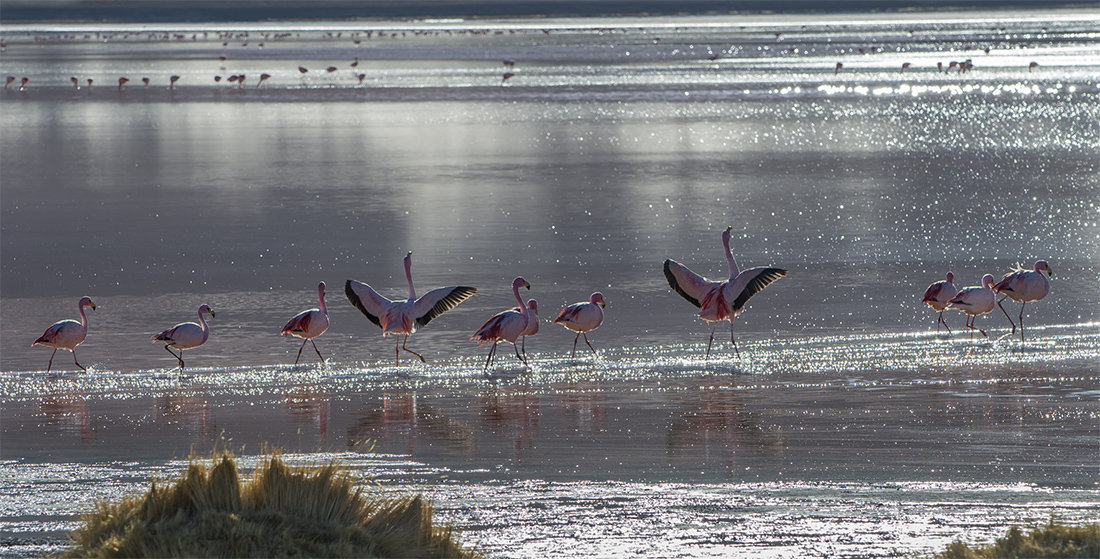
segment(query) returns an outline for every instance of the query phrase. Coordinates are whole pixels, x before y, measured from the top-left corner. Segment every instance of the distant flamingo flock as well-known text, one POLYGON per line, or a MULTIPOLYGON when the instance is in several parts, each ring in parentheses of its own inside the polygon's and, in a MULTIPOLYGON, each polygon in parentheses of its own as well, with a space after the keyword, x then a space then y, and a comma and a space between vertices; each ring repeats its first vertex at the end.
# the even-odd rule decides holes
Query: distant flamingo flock
MULTIPOLYGON (((713 324, 704 359, 710 358, 717 323, 730 322, 730 340, 736 355, 740 357, 733 331, 734 319, 745 311, 749 299, 789 272, 784 269, 766 266, 740 270, 730 248, 732 227, 728 227, 720 234, 729 275, 723 282, 709 280, 671 259, 665 260, 663 269, 670 288, 699 309, 698 318, 713 324)), ((417 297, 412 278, 412 251, 403 260, 408 289, 407 299, 390 300, 365 283, 348 279, 345 284, 345 294, 350 303, 381 329, 383 337, 395 334, 395 364, 400 364, 400 355, 403 350, 426 362, 424 356, 407 347, 408 336, 477 293, 477 288, 459 285, 437 288, 417 297)), ((1024 340, 1023 317, 1025 304, 1043 299, 1049 292, 1053 271, 1045 260, 1039 260, 1030 271, 1019 266, 996 283, 992 274, 985 274, 980 286, 955 289, 953 272, 947 272, 946 279, 932 283, 923 294, 922 303, 939 312, 937 323, 951 332, 943 318, 943 310, 954 309, 967 314, 966 327, 988 337, 986 330, 975 326, 975 319, 999 306, 1012 325, 1012 335, 1017 326, 1002 304, 1007 297, 1022 304, 1018 318, 1021 341, 1024 340)), ((519 288, 531 289, 531 284, 522 277, 516 277, 511 285, 516 305, 490 317, 470 338, 479 344, 492 343, 483 369, 487 370, 493 362, 499 342, 511 342, 517 359, 526 366, 529 362, 525 348, 526 338, 539 332, 538 304, 534 299, 524 301, 519 288)), ((595 357, 600 357, 587 335, 603 325, 605 302, 602 292, 593 292, 587 300, 565 306, 552 321, 576 333, 571 355, 575 359, 577 344, 582 336, 595 357)), ((76 349, 86 338, 89 329, 85 307, 97 308, 91 297, 82 297, 78 303, 79 320, 62 320, 51 326, 31 344, 54 348, 47 366, 49 373, 58 348, 72 352, 76 366, 86 371, 76 358, 76 349)), ((211 306, 204 304, 198 308, 198 322, 184 322, 153 336, 153 343, 163 343, 166 350, 177 360, 180 370, 184 370, 183 350, 199 347, 209 339, 210 331, 204 315, 216 316, 211 306)), ((329 328, 329 320, 325 297, 326 282, 320 282, 317 287, 319 307, 302 311, 289 320, 279 333, 303 338, 294 363, 298 365, 306 342, 311 343, 320 360, 326 361, 314 340, 329 328)))

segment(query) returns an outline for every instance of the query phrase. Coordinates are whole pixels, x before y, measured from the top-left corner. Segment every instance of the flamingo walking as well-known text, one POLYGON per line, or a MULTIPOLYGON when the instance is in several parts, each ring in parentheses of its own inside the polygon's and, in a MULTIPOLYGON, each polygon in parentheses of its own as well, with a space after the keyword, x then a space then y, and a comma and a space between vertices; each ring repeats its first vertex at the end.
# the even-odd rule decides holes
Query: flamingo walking
POLYGON ((43 345, 54 349, 48 364, 47 372, 52 371, 52 362, 58 349, 65 349, 73 352, 74 363, 84 371, 87 369, 79 363, 75 355, 75 348, 86 339, 88 323, 84 308, 91 307, 94 311, 97 307, 90 297, 85 296, 79 300, 78 305, 80 321, 66 320, 59 321, 48 327, 44 333, 32 343, 32 347, 36 345, 43 345))
POLYGON ((216 315, 209 305, 203 304, 198 309, 198 323, 192 322, 181 323, 152 337, 153 342, 164 342, 166 350, 178 360, 181 372, 184 368, 184 361, 182 357, 183 350, 200 346, 208 340, 210 331, 203 315, 208 313, 212 318, 216 315), (172 352, 171 348, 177 349, 179 354, 172 352))
POLYGON ((994 277, 990 274, 983 275, 982 286, 973 286, 965 288, 959 291, 956 296, 949 301, 948 307, 959 310, 969 315, 965 326, 973 330, 977 330, 984 336, 989 337, 985 330, 975 327, 974 322, 977 315, 992 312, 995 302, 995 294, 993 290, 994 277))
POLYGON ((1016 270, 1004 276, 993 288, 996 293, 1005 295, 997 304, 1013 326, 1012 334, 1016 332, 1016 325, 1003 307, 1002 304, 1006 297, 1022 304, 1019 316, 1019 324, 1022 342, 1024 340, 1023 321, 1023 314, 1026 303, 1043 299, 1050 292, 1050 282, 1043 272, 1052 278, 1053 272, 1045 260, 1038 260, 1034 266, 1033 270, 1025 270, 1018 266, 1016 270))
POLYGON ((953 285, 954 276, 953 272, 948 271, 946 275, 946 280, 937 281, 928 286, 922 298, 922 303, 931 307, 940 313, 937 322, 937 331, 941 323, 951 334, 951 330, 943 318, 943 312, 947 307, 952 298, 954 298, 958 292, 957 288, 953 285))
POLYGON ((487 370, 496 352, 497 344, 502 340, 513 344, 518 359, 526 365, 526 358, 520 355, 516 342, 526 332, 529 322, 527 311, 527 306, 520 295, 519 288, 524 286, 529 290, 531 285, 522 277, 516 277, 512 283, 513 293, 519 306, 497 313, 488 320, 471 336, 470 340, 477 339, 479 346, 484 342, 493 342, 484 369, 487 370))
POLYGON ((598 358, 598 354, 587 337, 587 332, 594 330, 602 324, 604 317, 603 309, 605 304, 602 292, 593 292, 590 297, 589 301, 574 303, 563 308, 552 322, 562 324, 565 328, 579 333, 575 338, 571 357, 575 358, 576 347, 579 339, 583 334, 586 343, 598 358))
POLYGON ((313 339, 324 333, 330 325, 325 300, 325 292, 326 284, 322 281, 318 285, 319 308, 311 309, 300 312, 288 321, 280 332, 282 336, 291 335, 301 337, 303 341, 296 358, 295 365, 299 362, 304 345, 308 341, 312 344, 321 361, 325 361, 313 339))
POLYGON ((734 318, 745 310, 745 306, 749 299, 775 281, 787 275, 788 270, 772 267, 758 267, 740 271, 730 249, 730 240, 732 227, 728 227, 721 236, 728 265, 728 279, 720 282, 708 280, 673 260, 666 260, 664 264, 664 272, 671 288, 695 306, 700 308, 699 316, 705 321, 714 323, 708 343, 706 357, 708 360, 718 322, 729 320, 731 341, 738 356, 739 352, 733 334, 734 318))
POLYGON ((420 327, 425 326, 435 318, 457 306, 477 292, 476 288, 464 286, 451 286, 434 289, 418 298, 414 290, 411 271, 411 250, 404 259, 404 266, 409 289, 409 297, 403 301, 394 301, 382 296, 367 284, 354 280, 346 280, 345 293, 350 302, 364 314, 369 320, 382 329, 383 336, 397 333, 399 341, 395 347, 395 364, 399 363, 400 350, 404 350, 418 357, 422 362, 426 362, 422 355, 405 347, 408 337, 420 327))

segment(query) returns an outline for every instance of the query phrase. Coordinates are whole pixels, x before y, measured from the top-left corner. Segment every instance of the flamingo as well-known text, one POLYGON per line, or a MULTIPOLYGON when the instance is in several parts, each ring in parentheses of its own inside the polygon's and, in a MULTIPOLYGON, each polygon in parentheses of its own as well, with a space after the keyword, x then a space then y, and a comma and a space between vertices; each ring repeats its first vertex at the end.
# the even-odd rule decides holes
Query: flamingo
POLYGON ((118 80, 118 89, 120 92, 124 89, 122 88, 131 80, 127 77, 120 77, 118 80))
POLYGON ((182 357, 182 350, 197 347, 205 343, 209 337, 209 328, 202 315, 209 314, 212 318, 216 315, 209 305, 203 304, 198 309, 198 323, 190 322, 181 323, 152 337, 153 342, 165 342, 165 349, 178 360, 181 372, 185 366, 182 357), (171 348, 179 349, 179 354, 172 352, 171 348))
POLYGON ((346 280, 345 293, 350 302, 364 314, 372 322, 381 328, 384 336, 391 334, 404 334, 404 339, 395 346, 395 364, 399 363, 400 350, 404 350, 417 356, 422 362, 426 362, 422 355, 406 348, 407 338, 420 327, 425 326, 432 320, 455 307, 477 292, 476 288, 464 286, 449 286, 435 289, 417 298, 414 290, 411 271, 411 250, 403 260, 409 289, 409 297, 403 301, 394 301, 382 296, 367 284, 353 280, 346 280))
POLYGON ((758 267, 740 271, 730 249, 730 240, 732 227, 728 227, 721 236, 728 265, 729 276, 726 281, 719 282, 709 280, 693 272, 686 267, 670 259, 664 262, 664 272, 671 288, 701 310, 698 315, 705 321, 714 323, 707 348, 706 358, 708 359, 713 341, 717 322, 728 320, 730 324, 731 341, 738 356, 739 352, 733 334, 734 318, 743 312, 748 300, 773 282, 787 275, 788 270, 772 267, 758 267))
POLYGON ((951 334, 951 330, 943 318, 943 312, 947 307, 952 298, 954 298, 958 292, 957 288, 953 285, 954 273, 948 270, 945 280, 938 281, 931 284, 926 290, 922 299, 922 303, 931 307, 940 313, 937 322, 937 330, 941 322, 951 334))
POLYGON ((11 84, 16 80, 15 76, 10 75, 6 77, 5 84, 5 89, 8 89, 11 84))
POLYGON ((528 323, 527 327, 523 333, 523 339, 521 343, 521 352, 523 353, 525 362, 527 360, 525 348, 525 341, 526 337, 534 335, 538 333, 539 329, 538 304, 534 299, 527 300, 526 312, 528 323))
POLYGON ((973 325, 977 315, 991 312, 994 308, 995 296, 993 285, 994 277, 990 274, 984 274, 981 286, 972 286, 960 290, 955 297, 950 300, 947 308, 957 309, 969 315, 965 326, 973 330, 977 330, 984 336, 988 337, 987 332, 973 325))
POLYGON ((65 349, 73 352, 74 363, 83 370, 87 369, 78 362, 75 355, 75 348, 86 339, 88 323, 84 307, 91 307, 94 311, 97 307, 90 297, 85 296, 79 300, 78 305, 80 321, 71 320, 62 320, 53 324, 38 338, 32 343, 32 347, 36 345, 43 345, 54 349, 48 364, 47 373, 52 369, 52 361, 58 349, 65 349))
POLYGON ((1012 334, 1016 332, 1016 325, 1003 307, 1002 304, 1006 297, 1022 304, 1019 317, 1021 336, 1021 342, 1024 338, 1023 325, 1023 313, 1027 302, 1042 300, 1050 292, 1050 283, 1047 277, 1041 272, 1045 272, 1052 278, 1053 272, 1045 260, 1038 260, 1034 266, 1033 270, 1025 270, 1018 265, 1016 270, 1004 276, 993 288, 996 293, 1005 295, 997 304, 1013 326, 1012 334))
POLYGON ((169 89, 174 90, 175 83, 180 79, 180 75, 173 75, 171 76, 170 77, 170 85, 169 89))
POLYGON ((280 332, 284 337, 288 334, 301 337, 303 341, 296 358, 295 365, 297 365, 306 341, 312 343, 314 348, 323 363, 324 359, 320 353, 313 339, 324 333, 330 325, 325 300, 325 292, 326 284, 322 281, 318 285, 319 308, 302 311, 289 320, 280 332))
POLYGON ((519 337, 524 335, 529 323, 527 311, 527 307, 519 293, 519 287, 525 287, 530 290, 530 284, 522 277, 516 277, 512 284, 512 289, 519 306, 501 312, 494 315, 475 332, 469 339, 478 341, 479 345, 484 342, 494 342, 484 367, 486 371, 495 354, 498 342, 502 340, 512 343, 516 352, 517 359, 526 364, 525 358, 520 356, 519 350, 515 343, 519 337))
POLYGON ((256 88, 259 88, 265 81, 271 77, 271 75, 266 73, 262 73, 259 78, 256 88))
POLYGON ((583 335, 586 343, 598 358, 598 354, 587 338, 587 332, 594 330, 602 324, 604 316, 603 309, 606 306, 601 292, 592 293, 588 302, 580 302, 569 305, 562 309, 552 322, 561 324, 568 329, 578 333, 574 341, 572 355, 574 359, 578 340, 583 335))

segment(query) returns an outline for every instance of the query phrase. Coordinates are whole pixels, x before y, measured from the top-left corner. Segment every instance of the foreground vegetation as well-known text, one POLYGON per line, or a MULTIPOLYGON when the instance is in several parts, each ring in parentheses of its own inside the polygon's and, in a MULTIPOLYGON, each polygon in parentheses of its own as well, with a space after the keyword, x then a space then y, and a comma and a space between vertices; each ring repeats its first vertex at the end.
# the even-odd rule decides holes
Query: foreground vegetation
POLYGON ((311 468, 290 468, 276 456, 269 457, 248 481, 240 479, 235 458, 223 453, 208 466, 193 460, 182 477, 172 485, 153 485, 147 494, 113 503, 101 502, 84 519, 84 524, 70 535, 75 546, 64 552, 61 557, 444 557, 475 558, 479 555, 460 547, 451 528, 433 525, 431 507, 418 496, 395 499, 371 498, 364 495, 351 478, 334 465, 311 468))
POLYGON ((971 547, 959 541, 951 543, 944 552, 936 555, 936 559, 1075 559, 1082 558, 1093 559, 1100 558, 1100 523, 1072 526, 1061 524, 1052 517, 1048 524, 1035 528, 1025 536, 1018 527, 1012 527, 1005 536, 986 546, 971 547))

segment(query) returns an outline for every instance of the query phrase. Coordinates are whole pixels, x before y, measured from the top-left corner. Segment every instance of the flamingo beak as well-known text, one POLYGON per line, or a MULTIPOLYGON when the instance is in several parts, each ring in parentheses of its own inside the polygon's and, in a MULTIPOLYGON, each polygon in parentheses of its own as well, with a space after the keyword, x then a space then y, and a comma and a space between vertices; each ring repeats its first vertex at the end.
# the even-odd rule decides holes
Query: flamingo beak
POLYGON ((1053 277, 1053 271, 1052 269, 1048 267, 1046 270, 1046 273, 1047 271, 1049 277, 1053 277))
POLYGON ((94 302, 90 302, 89 305, 93 310, 96 310, 97 307, 95 303, 94 302))
POLYGON ((606 303, 602 300, 601 300, 597 303, 602 307, 600 308, 604 308, 606 307, 606 303))
POLYGON ((530 290, 531 286, 529 282, 525 281, 524 284, 525 287, 529 290, 530 290))
POLYGON ((213 312, 211 309, 210 314, 213 319, 215 316, 214 310, 213 312))

